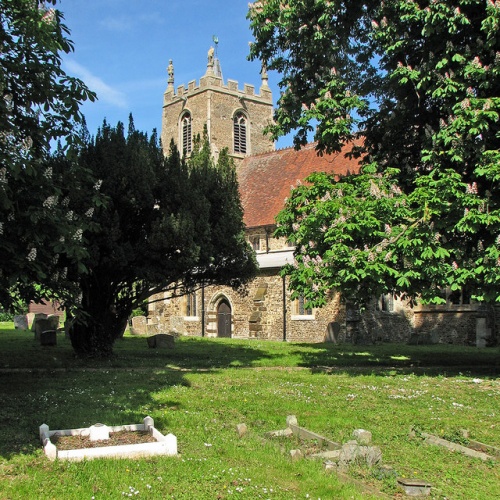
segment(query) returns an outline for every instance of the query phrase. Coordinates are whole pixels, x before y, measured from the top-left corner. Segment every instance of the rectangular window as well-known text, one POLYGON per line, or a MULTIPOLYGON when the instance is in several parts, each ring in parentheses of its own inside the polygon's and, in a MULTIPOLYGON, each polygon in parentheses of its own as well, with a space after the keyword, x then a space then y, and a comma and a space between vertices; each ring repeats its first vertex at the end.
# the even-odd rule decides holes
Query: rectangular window
POLYGON ((251 238, 250 242, 254 251, 258 251, 261 249, 260 246, 260 237, 258 236, 251 238))
POLYGON ((456 290, 452 291, 447 287, 445 297, 448 305, 471 305, 471 293, 469 289, 464 288, 460 290, 456 290))
POLYGON ((306 299, 301 295, 293 302, 292 307, 292 319, 302 319, 306 317, 310 317, 313 318, 313 309, 305 307, 306 299))
POLYGON ((388 312, 394 312, 394 298, 392 294, 384 294, 379 297, 379 298, 377 306, 377 309, 381 311, 388 312))
POLYGON ((187 295, 186 296, 186 312, 185 316, 188 317, 196 317, 197 315, 197 310, 196 295, 194 292, 187 295))

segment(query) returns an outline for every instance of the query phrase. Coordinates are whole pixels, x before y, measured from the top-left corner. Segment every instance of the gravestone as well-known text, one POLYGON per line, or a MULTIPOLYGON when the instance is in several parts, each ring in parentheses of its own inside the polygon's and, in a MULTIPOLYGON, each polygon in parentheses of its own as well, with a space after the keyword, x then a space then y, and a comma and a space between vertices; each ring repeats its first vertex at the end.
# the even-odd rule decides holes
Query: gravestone
POLYGON ((57 335, 55 330, 45 330, 40 333, 40 344, 43 346, 55 346, 57 343, 57 335))
POLYGON ((48 318, 35 318, 35 320, 33 324, 34 328, 35 336, 35 340, 40 340, 41 334, 42 332, 50 330, 54 330, 53 325, 53 320, 49 320, 48 318))
POLYGON ((50 330, 51 329, 57 331, 59 327, 60 318, 59 316, 54 314, 55 315, 49 315, 47 318, 51 326, 50 330))
POLYGON ((476 317, 476 347, 483 348, 487 346, 487 342, 491 334, 491 329, 487 327, 486 317, 476 317))
POLYGON ((147 332, 147 320, 145 316, 136 316, 132 318, 132 333, 137 334, 146 334, 147 332))
POLYGON ((36 324, 38 320, 47 319, 47 314, 43 313, 35 313, 34 317, 33 318, 31 329, 33 331, 35 331, 36 324))
POLYGON ((158 334, 151 336, 147 337, 147 343, 149 348, 160 348, 173 349, 175 344, 175 340, 173 335, 167 334, 158 334))
POLYGON ((340 330, 340 324, 337 322, 330 322, 327 327, 327 332, 325 340, 326 342, 335 343, 335 345, 338 341, 340 330))
POLYGON ((35 313, 31 312, 27 313, 26 315, 28 323, 28 329, 32 329, 35 316, 35 313))
POLYGON ((148 323, 147 326, 147 333, 151 335, 160 333, 160 325, 157 323, 148 323))
POLYGON ((14 318, 14 325, 15 329, 26 330, 28 329, 28 320, 26 315, 15 315, 14 318))

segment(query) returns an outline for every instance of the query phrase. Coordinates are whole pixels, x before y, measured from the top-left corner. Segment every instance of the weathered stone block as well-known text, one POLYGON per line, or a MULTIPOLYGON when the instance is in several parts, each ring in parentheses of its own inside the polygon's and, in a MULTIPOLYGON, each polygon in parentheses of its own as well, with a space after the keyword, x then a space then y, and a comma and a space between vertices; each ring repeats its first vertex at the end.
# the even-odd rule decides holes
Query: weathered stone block
POLYGON ((418 479, 414 479, 398 478, 397 481, 400 486, 404 489, 406 495, 415 497, 420 496, 429 496, 431 491, 431 484, 424 481, 418 479))
POLYGON ((371 432, 363 429, 357 429, 353 431, 353 437, 359 445, 368 445, 370 444, 372 440, 372 436, 371 432))
POLYGON ((241 423, 237 425, 236 428, 238 435, 240 438, 244 436, 247 432, 247 428, 246 424, 242 423, 241 423))

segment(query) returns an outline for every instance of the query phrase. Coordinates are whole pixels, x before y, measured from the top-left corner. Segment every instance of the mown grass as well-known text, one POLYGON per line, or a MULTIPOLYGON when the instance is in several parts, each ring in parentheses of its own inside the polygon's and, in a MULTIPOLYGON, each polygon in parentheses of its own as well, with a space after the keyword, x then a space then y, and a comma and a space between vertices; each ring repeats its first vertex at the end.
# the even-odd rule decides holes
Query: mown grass
MULTIPOLYGON (((448 346, 418 347, 394 345, 372 346, 347 346, 291 344, 279 342, 181 338, 173 351, 148 350, 145 339, 129 336, 117 342, 112 360, 75 360, 69 343, 61 337, 56 348, 43 348, 34 342, 32 333, 0 329, 0 498, 114 499, 131 496, 139 498, 228 499, 376 498, 355 485, 325 473, 321 462, 306 460, 292 463, 288 452, 299 445, 295 440, 265 440, 266 432, 286 427, 286 415, 295 414, 301 425, 340 443, 349 440, 354 429, 363 428, 372 431, 374 444, 382 449, 384 463, 392 465, 399 476, 423 478, 433 484, 432 497, 444 499, 492 499, 500 489, 500 475, 498 462, 484 462, 424 444, 421 439, 407 436, 411 427, 442 436, 455 437, 465 427, 473 439, 500 447, 500 382, 497 377, 498 349, 480 350, 448 346), (160 431, 177 435, 180 456, 130 460, 99 460, 80 463, 50 462, 43 456, 38 439, 38 426, 45 422, 53 429, 84 427, 100 421, 112 425, 141 422, 146 415, 151 415, 160 431), (248 434, 239 439, 235 429, 238 422, 248 425, 248 434)), ((348 475, 393 497, 397 494, 394 477, 383 478, 379 470, 355 465, 348 475)))

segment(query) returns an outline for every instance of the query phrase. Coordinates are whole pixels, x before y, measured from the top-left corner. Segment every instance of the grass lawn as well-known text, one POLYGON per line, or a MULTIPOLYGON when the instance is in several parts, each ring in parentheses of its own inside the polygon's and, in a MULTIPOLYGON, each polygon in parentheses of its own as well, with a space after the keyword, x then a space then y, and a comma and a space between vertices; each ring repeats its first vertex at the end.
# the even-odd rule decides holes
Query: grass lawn
POLYGON ((425 444, 420 437, 409 438, 410 427, 457 441, 461 429, 468 429, 471 438, 500 448, 500 411, 499 350, 436 346, 379 345, 375 346, 327 345, 221 339, 180 338, 173 351, 148 349, 145 339, 128 335, 115 344, 115 356, 110 360, 75 360, 69 341, 60 336, 56 348, 43 348, 34 341, 32 332, 14 331, 10 322, 0 326, 0 499, 110 499, 128 497, 159 499, 337 499, 378 498, 357 486, 361 482, 391 498, 400 498, 394 476, 384 477, 379 468, 369 469, 357 463, 348 472, 351 482, 325 472, 321 461, 290 459, 289 451, 301 445, 293 439, 266 440, 266 432, 286 427, 286 415, 296 415, 300 425, 342 444, 350 439, 353 429, 362 428, 372 431, 374 445, 381 447, 384 463, 392 466, 399 476, 423 479, 433 484, 432 499, 496 499, 500 490, 500 463, 476 459, 425 444), (76 463, 49 460, 42 454, 37 428, 44 422, 54 429, 86 427, 98 422, 114 425, 140 423, 146 415, 152 416, 159 431, 177 435, 180 457, 161 457, 133 460, 99 460, 76 463), (246 423, 249 432, 241 439, 235 430, 238 423, 246 423))

